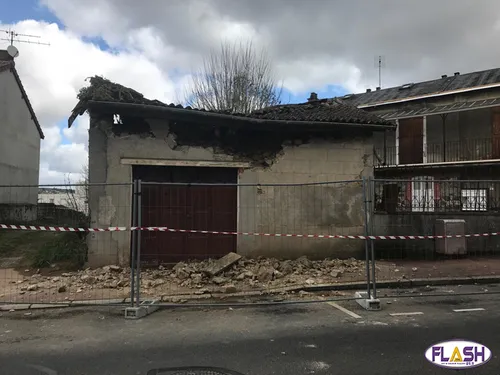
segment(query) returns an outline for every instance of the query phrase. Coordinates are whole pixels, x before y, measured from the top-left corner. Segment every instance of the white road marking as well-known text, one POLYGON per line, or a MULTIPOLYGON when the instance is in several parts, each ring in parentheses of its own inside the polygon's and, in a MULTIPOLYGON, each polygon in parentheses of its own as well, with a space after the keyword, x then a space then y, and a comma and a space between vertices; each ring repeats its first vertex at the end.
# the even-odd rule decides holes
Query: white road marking
POLYGON ((315 344, 303 344, 303 347, 308 348, 317 348, 317 345, 315 344))
POLYGON ((455 309, 452 311, 457 312, 470 312, 479 311, 483 311, 486 309, 482 308, 470 308, 468 309, 455 309))
POLYGON ((336 308, 341 311, 350 316, 356 319, 360 319, 363 318, 359 315, 337 304, 333 302, 325 302, 329 305, 336 308))
POLYGON ((37 370, 42 373, 48 375, 57 375, 57 373, 56 371, 49 368, 43 366, 37 365, 28 364, 27 367, 30 367, 37 370))
POLYGON ((393 316, 407 316, 418 315, 422 315, 425 313, 421 312, 403 312, 401 313, 392 313, 388 315, 393 316))

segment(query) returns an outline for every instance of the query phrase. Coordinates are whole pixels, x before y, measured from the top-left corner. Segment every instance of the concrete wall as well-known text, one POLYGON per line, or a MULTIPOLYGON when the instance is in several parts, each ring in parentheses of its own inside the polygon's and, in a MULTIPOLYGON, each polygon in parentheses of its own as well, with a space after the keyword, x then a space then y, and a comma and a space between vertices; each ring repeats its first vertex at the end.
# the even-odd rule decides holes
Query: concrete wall
POLYGON ((4 187, 8 185, 38 185, 39 179, 40 147, 40 135, 23 98, 13 74, 9 71, 0 73, 0 125, 1 129, 0 144, 0 203, 19 203, 36 204, 38 197, 38 188, 16 188, 4 187))
MULTIPOLYGON (((363 139, 353 139, 335 142, 316 141, 298 146, 288 146, 271 167, 266 169, 251 168, 240 171, 238 182, 248 184, 292 184, 347 180, 358 180, 354 182, 303 186, 255 186, 239 188, 238 230, 252 232, 328 234, 362 234, 364 229, 362 186, 359 179, 373 174, 372 151, 373 147, 372 137, 363 139)), ((126 184, 91 187, 90 194, 91 225, 100 227, 111 226, 129 226, 131 218, 132 166, 120 163, 121 158, 145 158, 165 160, 216 161, 239 161, 232 156, 217 154, 209 148, 183 146, 172 149, 167 136, 169 128, 151 120, 151 127, 157 138, 145 138, 137 135, 117 136, 111 135, 109 125, 90 126, 89 167, 91 183, 126 184)), ((360 255, 364 245, 361 241, 354 241, 290 238, 238 237, 237 252, 249 256, 263 255, 289 258, 304 255, 315 257, 339 256, 348 257, 360 255)), ((130 232, 115 233, 90 233, 89 238, 89 262, 91 266, 115 263, 126 264, 129 260, 130 232)))
POLYGON ((45 203, 54 204, 58 206, 62 206, 67 207, 86 214, 88 213, 88 210, 86 200, 86 195, 83 186, 75 186, 75 192, 71 193, 60 192, 56 193, 38 193, 38 203, 45 203))
MULTIPOLYGON (((283 156, 267 170, 246 171, 240 175, 240 183, 278 184, 291 183, 334 182, 322 185, 268 186, 263 187, 256 193, 254 188, 240 187, 240 215, 239 230, 244 232, 318 234, 362 234, 364 230, 363 191, 359 179, 373 175, 372 153, 373 145, 370 139, 341 142, 324 142, 320 141, 295 147, 285 147, 283 156), (334 183, 343 180, 357 180, 356 182, 334 183)), ((299 257, 306 254, 311 258, 342 257, 361 256, 364 244, 360 241, 351 241, 328 239, 309 239, 288 237, 251 237, 239 236, 238 241, 238 252, 247 256, 299 257)))

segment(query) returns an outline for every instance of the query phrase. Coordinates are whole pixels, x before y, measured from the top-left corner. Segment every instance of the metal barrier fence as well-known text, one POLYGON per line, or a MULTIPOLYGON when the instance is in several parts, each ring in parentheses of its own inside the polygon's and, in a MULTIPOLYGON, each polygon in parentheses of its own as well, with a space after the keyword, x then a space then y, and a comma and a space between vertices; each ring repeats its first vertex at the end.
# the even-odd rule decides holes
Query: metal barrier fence
POLYGON ((363 180, 301 184, 249 184, 155 183, 136 181, 138 215, 133 225, 143 228, 134 235, 132 263, 136 272, 134 300, 155 299, 165 303, 197 299, 216 298, 221 299, 254 297, 265 292, 288 296, 306 287, 347 282, 366 282, 367 262, 359 260, 365 258, 365 244, 362 238, 366 233, 366 188, 363 180), (221 261, 216 260, 229 253, 237 253, 234 264, 226 270, 218 268, 221 261))
POLYGON ((260 298, 264 295, 273 295, 273 300, 296 301, 310 297, 304 290, 331 289, 350 283, 367 290, 369 298, 377 298, 376 282, 457 277, 490 277, 500 274, 500 237, 497 232, 500 221, 500 181, 472 181, 428 179, 403 180, 368 179, 300 184, 247 184, 155 183, 136 180, 130 184, 102 184, 43 186, 0 186, 0 303, 91 303, 108 304, 125 303, 135 305, 147 300, 170 304, 191 301, 217 302, 260 298))
POLYGON ((392 274, 378 273, 377 280, 427 279, 442 278, 493 277, 500 274, 500 237, 497 233, 500 227, 500 180, 446 180, 430 177, 428 178, 371 180, 374 193, 373 235, 378 236, 396 235, 395 239, 375 240, 376 258, 394 262, 396 268, 392 274), (418 239, 411 238, 419 235, 418 239))
POLYGON ((129 203, 132 189, 132 184, 103 185, 99 184, 65 184, 63 185, 25 186, 0 186, 0 280, 0 303, 19 304, 61 304, 124 303, 130 294, 129 288, 131 279, 129 269, 118 257, 120 246, 125 245, 126 251, 130 250, 130 229, 109 229, 109 227, 130 227, 131 207, 129 203), (114 199, 98 199, 102 192, 114 199), (92 260, 99 259, 98 265, 106 267, 93 267, 92 260))

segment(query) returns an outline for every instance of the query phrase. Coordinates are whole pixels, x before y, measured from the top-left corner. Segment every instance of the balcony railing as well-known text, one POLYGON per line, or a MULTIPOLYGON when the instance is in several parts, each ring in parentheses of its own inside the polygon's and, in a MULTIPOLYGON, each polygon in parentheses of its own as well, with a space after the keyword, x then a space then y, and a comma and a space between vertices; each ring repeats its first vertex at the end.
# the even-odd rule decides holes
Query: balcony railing
MULTIPOLYGON (((471 139, 455 141, 451 141, 438 143, 428 143, 426 149, 426 158, 422 157, 422 163, 425 159, 427 163, 453 162, 484 160, 500 158, 500 142, 491 138, 483 139, 471 139)), ((397 165, 396 154, 397 148, 394 146, 384 148, 375 148, 374 163, 375 167, 392 166, 397 165)), ((400 154, 403 151, 399 150, 400 154)))

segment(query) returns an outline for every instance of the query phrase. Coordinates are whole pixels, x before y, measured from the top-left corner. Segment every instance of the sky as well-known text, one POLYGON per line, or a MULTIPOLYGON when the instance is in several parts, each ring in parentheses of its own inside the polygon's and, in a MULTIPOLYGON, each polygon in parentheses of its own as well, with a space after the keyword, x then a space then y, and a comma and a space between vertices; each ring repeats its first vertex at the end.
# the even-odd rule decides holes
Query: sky
MULTIPOLYGON (((41 147, 40 184, 63 183, 67 175, 78 176, 88 157, 88 116, 80 116, 71 129, 67 129, 67 117, 76 103, 78 90, 87 84, 86 77, 100 75, 141 92, 148 98, 169 102, 180 102, 192 72, 197 69, 208 52, 222 42, 251 40, 257 48, 264 47, 268 52, 277 77, 284 85, 282 100, 285 104, 305 101, 313 90, 321 99, 361 91, 378 86, 377 56, 383 56, 382 87, 386 87, 439 78, 442 74, 462 73, 500 67, 500 49, 496 47, 500 38, 500 3, 496 0, 421 0, 417 1, 385 0, 167 0, 135 0, 0 0, 0 29, 11 28, 19 33, 38 35, 49 46, 20 43, 15 44, 21 53, 16 59, 16 66, 45 134, 41 147)), ((0 40, 0 49, 6 48, 9 42, 0 40)))

